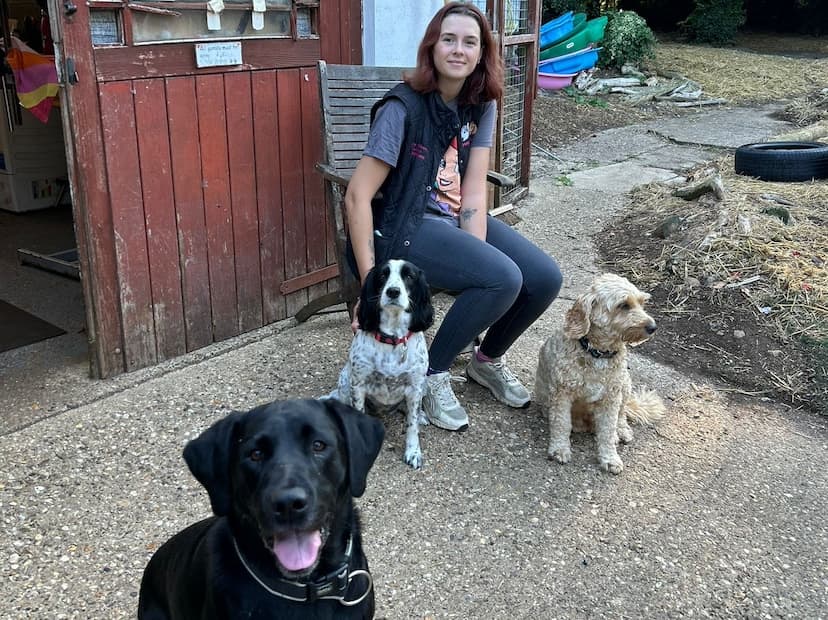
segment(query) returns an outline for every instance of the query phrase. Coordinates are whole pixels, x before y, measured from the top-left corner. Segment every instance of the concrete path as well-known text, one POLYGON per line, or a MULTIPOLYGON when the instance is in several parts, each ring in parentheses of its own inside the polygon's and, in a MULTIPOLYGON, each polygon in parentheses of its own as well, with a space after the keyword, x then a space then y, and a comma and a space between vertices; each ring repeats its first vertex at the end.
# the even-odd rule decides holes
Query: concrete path
MULTIPOLYGON (((635 382, 656 388, 669 403, 669 416, 655 428, 637 429, 635 441, 621 451, 627 469, 617 478, 598 471, 591 436, 575 436, 573 462, 561 467, 545 459, 546 426, 536 407, 516 412, 498 404, 475 384, 458 384, 458 395, 470 412, 471 430, 459 435, 428 427, 421 433, 426 467, 415 473, 402 464, 403 418, 387 418, 387 441, 358 504, 362 509, 367 551, 376 583, 379 618, 828 618, 828 472, 828 420, 765 402, 730 402, 722 390, 635 355, 631 364, 635 382)), ((0 616, 4 618, 134 618, 141 572, 153 550, 174 532, 210 513, 206 494, 190 476, 180 455, 183 444, 231 409, 244 409, 272 399, 315 396, 328 390, 345 358, 350 335, 343 313, 319 316, 300 326, 287 322, 155 368, 105 383, 66 376, 49 399, 57 415, 38 421, 24 410, 23 391, 2 392, 3 412, 31 424, 0 438, 0 616)), ((607 132, 555 154, 564 161, 536 158, 530 196, 520 204, 520 230, 558 258, 566 275, 562 296, 514 347, 509 363, 525 383, 532 385, 537 350, 573 299, 597 271, 590 237, 624 209, 621 186, 674 174, 731 146, 737 125, 740 142, 758 141, 780 130, 764 111, 735 109, 636 126, 623 135, 607 132), (574 185, 555 185, 558 174, 568 174, 574 185)))

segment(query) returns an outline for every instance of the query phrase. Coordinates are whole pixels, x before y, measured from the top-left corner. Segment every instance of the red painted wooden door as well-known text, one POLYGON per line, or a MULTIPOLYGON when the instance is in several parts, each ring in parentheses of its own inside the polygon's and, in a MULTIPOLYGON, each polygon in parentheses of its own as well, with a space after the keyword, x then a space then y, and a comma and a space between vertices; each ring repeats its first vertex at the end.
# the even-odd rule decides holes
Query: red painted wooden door
POLYGON ((64 84, 64 121, 70 141, 70 178, 89 329, 93 375, 104 377, 144 367, 290 316, 306 303, 335 285, 335 256, 326 215, 322 182, 313 167, 321 154, 316 60, 359 63, 360 0, 267 0, 264 4, 226 1, 219 31, 209 29, 206 4, 172 1, 134 3, 92 0, 86 3, 60 3, 57 53, 64 84), (251 27, 255 9, 262 9, 263 29, 251 27), (232 43, 233 53, 222 55, 221 43, 232 43))

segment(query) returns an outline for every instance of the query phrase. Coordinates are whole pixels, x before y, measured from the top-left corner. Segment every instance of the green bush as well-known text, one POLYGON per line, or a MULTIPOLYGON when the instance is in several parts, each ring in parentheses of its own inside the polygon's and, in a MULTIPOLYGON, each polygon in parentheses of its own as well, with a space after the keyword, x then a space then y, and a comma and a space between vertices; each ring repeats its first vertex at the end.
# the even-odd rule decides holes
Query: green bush
POLYGON ((543 0, 542 9, 542 23, 549 21, 568 11, 573 11, 575 14, 581 12, 587 14, 588 18, 594 18, 601 14, 601 4, 600 0, 543 0))
POLYGON ((725 45, 734 42, 738 29, 746 22, 743 0, 696 0, 696 6, 692 12, 680 25, 682 32, 692 41, 717 45, 725 45))
POLYGON ((644 19, 633 11, 608 12, 608 21, 605 31, 603 40, 600 44, 602 48, 599 58, 599 65, 606 67, 620 68, 625 64, 640 65, 641 61, 654 56, 656 38, 644 19))

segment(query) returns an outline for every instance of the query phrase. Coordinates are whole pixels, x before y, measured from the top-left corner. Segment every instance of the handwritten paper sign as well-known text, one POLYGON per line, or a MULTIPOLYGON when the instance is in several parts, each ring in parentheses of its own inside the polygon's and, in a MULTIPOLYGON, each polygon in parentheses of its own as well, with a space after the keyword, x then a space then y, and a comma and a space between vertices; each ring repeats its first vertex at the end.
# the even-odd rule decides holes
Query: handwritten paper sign
POLYGON ((196 64, 198 68, 220 66, 242 65, 242 61, 241 42, 237 41, 235 42, 216 42, 195 44, 196 64))

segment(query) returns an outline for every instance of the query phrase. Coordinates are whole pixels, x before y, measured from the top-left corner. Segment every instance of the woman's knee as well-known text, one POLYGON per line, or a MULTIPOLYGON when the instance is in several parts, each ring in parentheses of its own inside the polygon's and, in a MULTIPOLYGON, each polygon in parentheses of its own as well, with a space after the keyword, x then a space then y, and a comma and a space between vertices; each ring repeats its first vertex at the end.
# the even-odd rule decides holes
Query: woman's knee
POLYGON ((510 260, 503 260, 491 266, 487 271, 491 283, 490 288, 494 288, 498 290, 504 298, 509 297, 513 301, 517 298, 524 284, 524 276, 517 264, 510 260))
POLYGON ((556 261, 550 257, 546 257, 546 260, 534 267, 530 273, 524 273, 523 280, 525 286, 530 296, 545 300, 548 306, 558 295, 562 286, 563 277, 560 269, 556 261))

